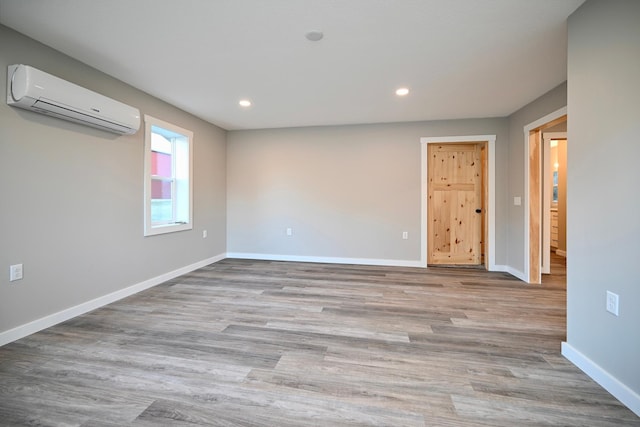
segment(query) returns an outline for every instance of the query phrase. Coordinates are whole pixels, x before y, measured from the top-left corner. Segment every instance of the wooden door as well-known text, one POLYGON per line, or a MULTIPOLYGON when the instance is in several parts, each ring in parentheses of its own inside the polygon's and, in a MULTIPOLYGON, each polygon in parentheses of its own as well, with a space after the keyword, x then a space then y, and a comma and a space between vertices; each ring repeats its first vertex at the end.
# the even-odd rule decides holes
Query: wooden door
POLYGON ((482 223, 482 170, 481 153, 482 143, 470 143, 438 144, 428 144, 428 260, 428 264, 481 265, 482 223))

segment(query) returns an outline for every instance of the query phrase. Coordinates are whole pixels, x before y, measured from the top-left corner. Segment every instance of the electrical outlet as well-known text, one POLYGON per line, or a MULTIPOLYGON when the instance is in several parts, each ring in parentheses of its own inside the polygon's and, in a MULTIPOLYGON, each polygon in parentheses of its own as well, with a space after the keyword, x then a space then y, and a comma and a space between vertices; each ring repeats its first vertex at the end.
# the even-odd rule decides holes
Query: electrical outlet
POLYGON ((23 265, 21 264, 17 264, 15 265, 11 265, 10 268, 10 281, 22 280, 23 276, 23 265))
POLYGON ((286 235, 288 236, 292 236, 292 228, 287 228, 286 231, 286 235))
POLYGON ((208 234, 207 230, 203 230, 202 233, 202 238, 207 238, 208 234))
POLYGON ((606 294, 606 310, 616 316, 620 315, 619 314, 619 295, 609 291, 607 291, 606 294))
POLYGON ((402 239, 407 240, 408 238, 408 232, 406 231, 405 230, 402 234, 402 239))

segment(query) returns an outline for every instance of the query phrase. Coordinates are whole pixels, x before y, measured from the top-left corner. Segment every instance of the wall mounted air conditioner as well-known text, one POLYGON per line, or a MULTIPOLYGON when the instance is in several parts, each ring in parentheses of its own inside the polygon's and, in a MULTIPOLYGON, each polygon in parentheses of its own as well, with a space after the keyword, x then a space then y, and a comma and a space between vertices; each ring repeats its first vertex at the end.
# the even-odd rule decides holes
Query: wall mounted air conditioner
POLYGON ((7 85, 7 104, 13 106, 67 120, 119 134, 134 134, 140 128, 140 113, 138 109, 127 105, 29 66, 18 64, 8 66, 7 85))

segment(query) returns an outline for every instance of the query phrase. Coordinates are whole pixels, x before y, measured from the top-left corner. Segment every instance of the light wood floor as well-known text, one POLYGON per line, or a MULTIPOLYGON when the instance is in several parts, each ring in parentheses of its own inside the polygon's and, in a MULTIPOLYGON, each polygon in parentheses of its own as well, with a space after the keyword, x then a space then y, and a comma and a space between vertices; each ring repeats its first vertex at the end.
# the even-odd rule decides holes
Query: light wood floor
POLYGON ((417 269, 234 260, 225 260, 0 348, 0 425, 105 426, 488 426, 640 426, 640 419, 560 355, 560 346, 565 337, 565 288, 557 258, 555 275, 540 286, 528 286, 505 273, 489 273, 466 269, 417 269))

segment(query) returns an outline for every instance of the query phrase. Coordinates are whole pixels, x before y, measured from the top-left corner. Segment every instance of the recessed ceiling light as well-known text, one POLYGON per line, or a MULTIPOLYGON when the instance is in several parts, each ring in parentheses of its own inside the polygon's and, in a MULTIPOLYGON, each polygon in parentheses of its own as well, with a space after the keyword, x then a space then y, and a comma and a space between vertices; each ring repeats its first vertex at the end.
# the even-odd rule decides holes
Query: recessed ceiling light
POLYGON ((313 41, 318 41, 322 39, 323 37, 323 33, 320 31, 311 31, 307 33, 306 34, 305 36, 308 40, 313 41))
POLYGON ((239 105, 243 107, 248 107, 252 105, 250 100, 245 99, 243 99, 239 101, 239 105))
POLYGON ((409 93, 409 89, 404 87, 397 89, 395 93, 399 96, 405 96, 409 93))

